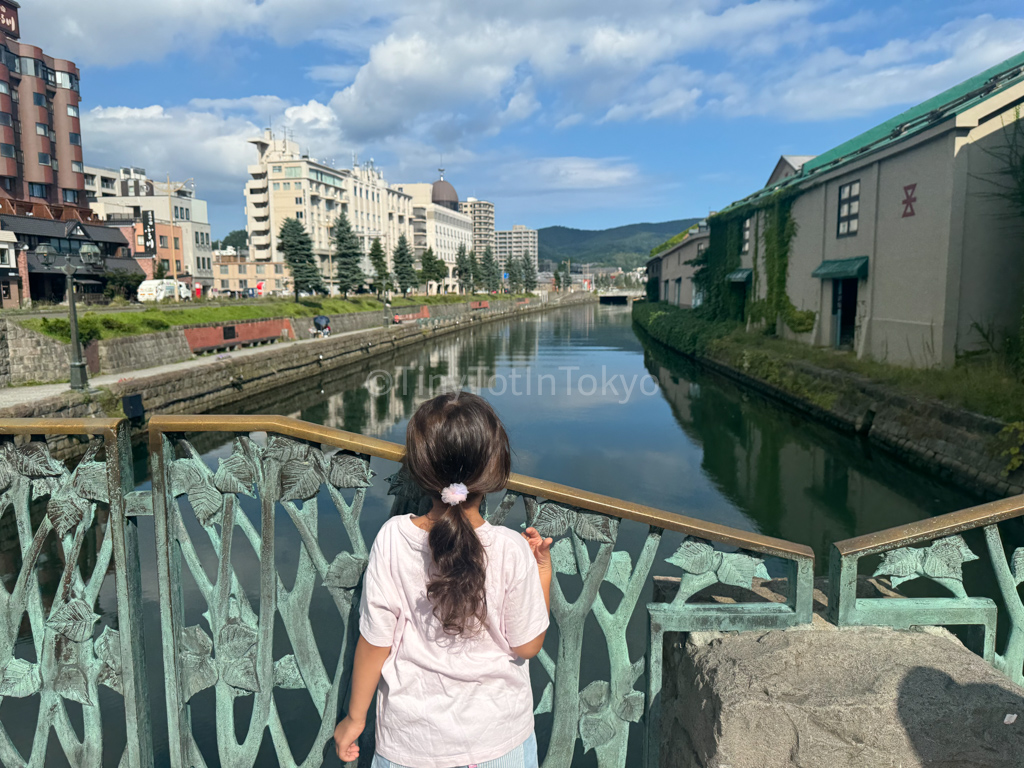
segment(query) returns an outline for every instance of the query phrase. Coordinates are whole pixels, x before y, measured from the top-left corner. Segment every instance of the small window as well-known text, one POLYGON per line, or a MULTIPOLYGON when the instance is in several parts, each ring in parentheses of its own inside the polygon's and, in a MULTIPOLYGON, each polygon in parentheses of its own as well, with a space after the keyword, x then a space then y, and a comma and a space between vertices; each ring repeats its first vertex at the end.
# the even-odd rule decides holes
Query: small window
POLYGON ((220 265, 219 270, 220 274, 225 275, 229 274, 229 267, 226 265, 220 265))
POLYGON ((68 116, 76 118, 80 117, 79 107, 74 105, 67 105, 67 112, 68 116))
POLYGON ((304 214, 301 210, 296 213, 296 218, 300 220, 304 218, 304 214))
POLYGON ((174 247, 175 251, 180 250, 180 240, 177 236, 174 239, 174 247))
POLYGON ((30 197, 42 198, 44 199, 48 197, 48 190, 47 185, 33 183, 29 183, 29 191, 30 197))
POLYGON ((282 166, 273 166, 272 168, 272 172, 276 174, 280 174, 282 171, 282 166))
POLYGON ((301 197, 296 197, 295 200, 295 204, 298 205, 302 205, 303 203, 303 198, 301 197))
POLYGON ((185 219, 186 221, 190 221, 190 209, 186 208, 184 208, 185 219))
POLYGON ((181 272, 182 271, 181 262, 180 260, 175 260, 175 268, 177 272, 181 272))
POLYGON ((247 266, 244 264, 239 264, 238 267, 238 274, 247 274, 247 266))
MULTIPOLYGON (((170 270, 170 265, 168 260, 162 258, 161 265, 164 271, 170 270)), ((163 247, 167 247, 165 242, 161 244, 163 247)), ((167 239, 164 237, 160 238, 165 241, 167 239)))
POLYGON ((144 248, 145 246, 145 241, 144 236, 140 234, 141 235, 137 235, 137 247, 140 248, 144 248))
POLYGON ((229 288, 229 280, 221 280, 220 282, 220 286, 222 290, 228 290, 229 288))
POLYGON ((33 92, 33 104, 36 106, 44 107, 48 104, 44 93, 33 92))
POLYGON ((286 181, 283 185, 283 189, 286 190, 291 190, 291 183, 286 181))
POLYGON ((275 274, 283 274, 283 265, 279 264, 275 264, 275 274))
POLYGON ((301 182, 295 182, 294 185, 294 189, 298 190, 302 189, 302 185, 301 182))
POLYGON ((69 135, 69 140, 71 145, 77 146, 81 146, 82 142, 81 140, 81 136, 79 133, 71 132, 69 135))
POLYGON ((195 235, 195 243, 196 245, 200 245, 200 233, 196 232, 195 235))
POLYGON ((79 199, 77 190, 63 189, 63 200, 65 203, 77 205, 79 199))
POLYGON ((46 153, 38 153, 38 161, 39 165, 46 166, 51 166, 51 156, 46 153))
POLYGON ((174 206, 173 210, 173 214, 175 220, 181 218, 180 214, 180 210, 178 206, 174 206))
POLYGON ((13 116, 9 113, 4 112, 0 112, 0 125, 7 126, 13 126, 13 116))
POLYGON ((159 238, 159 246, 166 249, 168 246, 168 240, 167 236, 160 235, 159 238))
POLYGON ((11 94, 9 83, 6 81, 0 81, 0 94, 11 94))
POLYGON ((243 279, 239 280, 239 288, 245 290, 243 289, 248 289, 248 282, 246 279, 243 279))
POLYGON ((49 135, 49 128, 47 124, 41 123, 36 123, 36 134, 45 137, 49 135))
POLYGON ((256 266, 256 274, 264 274, 264 265, 261 264, 256 266))
POLYGON ((16 149, 14 145, 8 144, 0 144, 0 157, 13 158, 16 156, 16 149))
POLYGON ((837 237, 844 237, 855 236, 859 229, 859 210, 860 180, 846 184, 839 187, 839 201, 837 237))
POLYGON ((84 173, 84 167, 82 161, 72 161, 71 166, 73 172, 78 173, 84 173))
POLYGON ((275 191, 279 191, 282 185, 278 182, 274 182, 273 185, 273 190, 275 191))

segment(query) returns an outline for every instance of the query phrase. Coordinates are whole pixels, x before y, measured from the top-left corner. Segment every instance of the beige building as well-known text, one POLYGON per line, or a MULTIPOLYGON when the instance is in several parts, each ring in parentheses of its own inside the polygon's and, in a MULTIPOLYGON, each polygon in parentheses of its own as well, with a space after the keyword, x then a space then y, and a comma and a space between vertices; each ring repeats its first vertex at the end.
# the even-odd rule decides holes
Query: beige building
POLYGON ((458 283, 455 265, 459 246, 464 245, 467 251, 473 248, 473 218, 468 214, 460 212, 458 196, 453 186, 444 179, 442 170, 440 179, 432 184, 401 184, 394 187, 411 196, 413 209, 413 237, 410 241, 414 248, 414 257, 419 268, 423 253, 429 248, 433 250, 434 255, 444 262, 448 270, 448 276, 440 286, 432 282, 427 285, 428 293, 445 293, 458 290, 458 283))
POLYGON ((700 290, 693 281, 695 267, 689 263, 704 253, 709 241, 709 231, 707 221, 703 221, 691 228, 680 242, 648 261, 648 280, 653 280, 658 290, 657 296, 659 301, 665 301, 676 306, 687 308, 700 306, 702 298, 700 290))
MULTIPOLYGON (((334 275, 332 239, 334 224, 343 211, 347 215, 354 231, 362 243, 364 254, 368 254, 373 240, 379 238, 389 259, 400 235, 412 240, 412 200, 410 196, 387 184, 381 171, 370 162, 347 169, 337 169, 302 154, 297 142, 276 138, 269 129, 262 137, 249 140, 258 149, 258 162, 247 169, 252 177, 245 190, 250 256, 253 261, 283 262, 283 255, 278 251, 277 242, 281 226, 287 218, 295 218, 302 222, 310 236, 325 280, 333 289, 334 275)), ((372 268, 366 255, 362 270, 372 276, 372 268)))
POLYGON ((155 181, 148 178, 145 169, 128 167, 117 169, 84 166, 85 188, 89 206, 99 220, 113 224, 139 224, 145 212, 152 211, 157 223, 170 225, 181 230, 181 241, 175 251, 180 251, 170 270, 186 282, 202 285, 205 293, 213 287, 213 255, 207 201, 196 198, 194 183, 186 183, 155 181))
POLYGON ((532 259, 536 268, 538 260, 538 232, 523 225, 514 225, 512 230, 500 231, 495 232, 496 245, 495 254, 502 267, 506 267, 511 257, 521 257, 524 253, 528 253, 532 259))
POLYGON ((472 217, 473 223, 473 243, 472 248, 479 257, 489 246, 492 252, 496 252, 495 221, 495 208, 493 203, 470 197, 460 203, 460 211, 472 217))
POLYGON ((250 290, 256 296, 289 295, 293 292, 292 280, 286 265, 279 262, 254 262, 230 251, 216 251, 214 293, 221 296, 228 295, 236 296, 249 295, 250 290))
MULTIPOLYGON (((796 334, 780 319, 779 332, 815 345, 851 348, 859 356, 914 367, 951 366, 959 353, 985 348, 981 331, 1002 334, 1019 326, 1024 264, 1020 257, 1021 216, 1008 202, 996 196, 994 183, 1006 169, 998 155, 1008 142, 1024 95, 1024 52, 915 107, 828 152, 802 162, 798 171, 784 176, 722 212, 724 218, 750 204, 755 208, 780 192, 795 195, 791 210, 797 229, 789 248, 787 294, 796 309, 814 313, 813 329, 796 334)), ((745 247, 740 255, 742 268, 731 275, 748 300, 765 298, 764 239, 765 216, 763 210, 743 224, 745 247), (754 279, 739 283, 741 270, 754 279)))

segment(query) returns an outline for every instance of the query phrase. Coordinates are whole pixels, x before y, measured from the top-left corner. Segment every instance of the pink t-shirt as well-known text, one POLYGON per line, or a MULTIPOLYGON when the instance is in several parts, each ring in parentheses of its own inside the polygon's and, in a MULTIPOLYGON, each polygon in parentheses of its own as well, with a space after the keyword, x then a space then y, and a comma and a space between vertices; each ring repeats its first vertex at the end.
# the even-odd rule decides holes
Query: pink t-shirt
POLYGON ((360 633, 371 645, 393 648, 384 665, 377 698, 376 751, 383 757, 398 764, 423 768, 442 768, 479 763, 500 757, 525 741, 534 729, 533 706, 528 661, 518 657, 510 648, 528 643, 547 629, 549 620, 535 559, 524 537, 510 529, 485 523, 476 531, 485 548, 487 560, 486 583, 487 623, 477 635, 467 638, 447 636, 433 614, 426 592, 429 569, 433 566, 426 532, 416 526, 411 515, 394 517, 383 526, 373 544, 363 584, 360 633))

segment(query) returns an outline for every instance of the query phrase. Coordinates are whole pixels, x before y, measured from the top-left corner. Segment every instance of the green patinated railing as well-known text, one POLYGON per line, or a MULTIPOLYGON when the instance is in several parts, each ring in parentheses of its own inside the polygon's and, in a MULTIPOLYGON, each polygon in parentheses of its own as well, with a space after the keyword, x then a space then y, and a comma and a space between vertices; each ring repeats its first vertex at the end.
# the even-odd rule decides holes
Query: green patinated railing
POLYGON ((1024 605, 1017 587, 1024 581, 1024 547, 1006 553, 999 525, 1024 516, 1024 496, 1017 496, 833 544, 830 562, 828 619, 838 626, 887 626, 899 629, 933 626, 962 626, 979 628, 982 634, 980 655, 1018 685, 1024 684, 1024 605), (996 652, 998 607, 991 597, 969 596, 964 585, 964 565, 981 559, 979 554, 972 550, 961 534, 979 530, 983 532, 991 572, 1011 624, 1003 653, 996 652), (858 581, 865 576, 859 573, 860 559, 879 555, 883 558, 871 575, 887 577, 894 589, 911 580, 926 579, 942 587, 950 595, 943 597, 858 597, 858 581))
MULTIPOLYGON (((12 591, 0 591, 0 699, 39 697, 40 707, 28 757, 19 752, 0 717, 0 760, 6 767, 43 765, 51 727, 67 760, 75 766, 100 766, 105 731, 99 699, 100 685, 123 695, 127 740, 120 766, 153 765, 152 727, 141 625, 141 582, 136 518, 154 516, 170 762, 176 768, 214 764, 250 768, 269 744, 280 766, 320 766, 350 680, 361 580, 370 548, 359 523, 375 459, 401 461, 403 446, 281 417, 156 417, 148 425, 153 492, 133 492, 129 435, 124 421, 0 421, 0 523, 13 509, 23 563, 12 591), (294 756, 275 696, 276 691, 306 691, 320 720, 313 746, 301 760, 294 756), (66 564, 52 604, 46 612, 36 571, 41 549, 53 532, 66 564), (344 627, 328 649, 314 639, 311 608, 316 590, 325 590, 344 627), (290 520, 302 542, 291 588, 282 581, 274 527, 290 520), (46 436, 94 436, 84 459, 72 471, 49 455, 46 436), (200 749, 189 702, 212 693, 215 704, 216 749, 200 749), (192 443, 200 433, 234 433, 231 454, 208 467, 192 443), (79 554, 96 517, 106 521, 91 574, 83 575, 79 554), (258 559, 258 594, 247 592, 237 571, 239 549, 258 559), (184 593, 186 577, 207 606, 200 622, 187 620, 184 593), (116 617, 96 615, 99 591, 110 578, 116 583, 116 617), (329 559, 321 548, 321 536, 343 532, 349 547, 329 559), (275 654, 275 627, 282 625, 292 652, 275 654), (24 615, 31 626, 31 644, 17 642, 24 615), (245 512, 243 502, 259 505, 258 527, 245 512), (79 736, 68 709, 81 710, 84 726, 79 736), (238 699, 245 699, 250 710, 239 716, 238 699), (265 444, 250 437, 253 432, 268 433, 265 444)), ((514 474, 502 501, 485 515, 498 526, 520 505, 528 522, 555 539, 552 615, 556 628, 531 670, 541 691, 535 713, 551 717, 549 742, 541 747, 545 768, 569 768, 577 751, 594 752, 600 768, 625 767, 631 731, 643 738, 646 766, 658 765, 663 634, 669 631, 778 629, 811 621, 814 558, 810 548, 514 474), (666 530, 683 534, 682 543, 664 560, 682 572, 677 595, 671 603, 646 604, 647 650, 631 655, 626 629, 647 586, 666 530), (697 592, 719 583, 750 589, 755 578, 767 578, 766 555, 788 562, 786 603, 691 603, 697 592), (604 655, 609 679, 586 682, 581 664, 604 655), (623 545, 633 540, 636 558, 623 545)), ((393 515, 423 509, 424 495, 399 472, 388 478, 393 515)))

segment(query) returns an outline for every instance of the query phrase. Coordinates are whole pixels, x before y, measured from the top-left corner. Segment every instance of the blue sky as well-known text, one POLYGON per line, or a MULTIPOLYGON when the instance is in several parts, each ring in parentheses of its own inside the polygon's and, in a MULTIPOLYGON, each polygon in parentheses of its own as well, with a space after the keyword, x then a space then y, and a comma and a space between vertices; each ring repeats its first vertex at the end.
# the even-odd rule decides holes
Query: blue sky
POLYGON ((24 0, 22 38, 56 57, 74 60, 82 70, 83 142, 87 164, 143 166, 153 177, 195 178, 199 195, 208 199, 215 238, 244 225, 242 192, 255 151, 245 142, 271 123, 279 133, 287 129, 314 157, 343 166, 372 157, 391 183, 433 181, 442 155, 447 177, 464 198, 471 195, 495 202, 498 227, 563 225, 591 229, 704 215, 763 186, 780 154, 817 154, 894 114, 1024 49, 1024 9, 1018 1, 920 0, 890 3, 813 0, 479 0, 261 0, 24 0))

